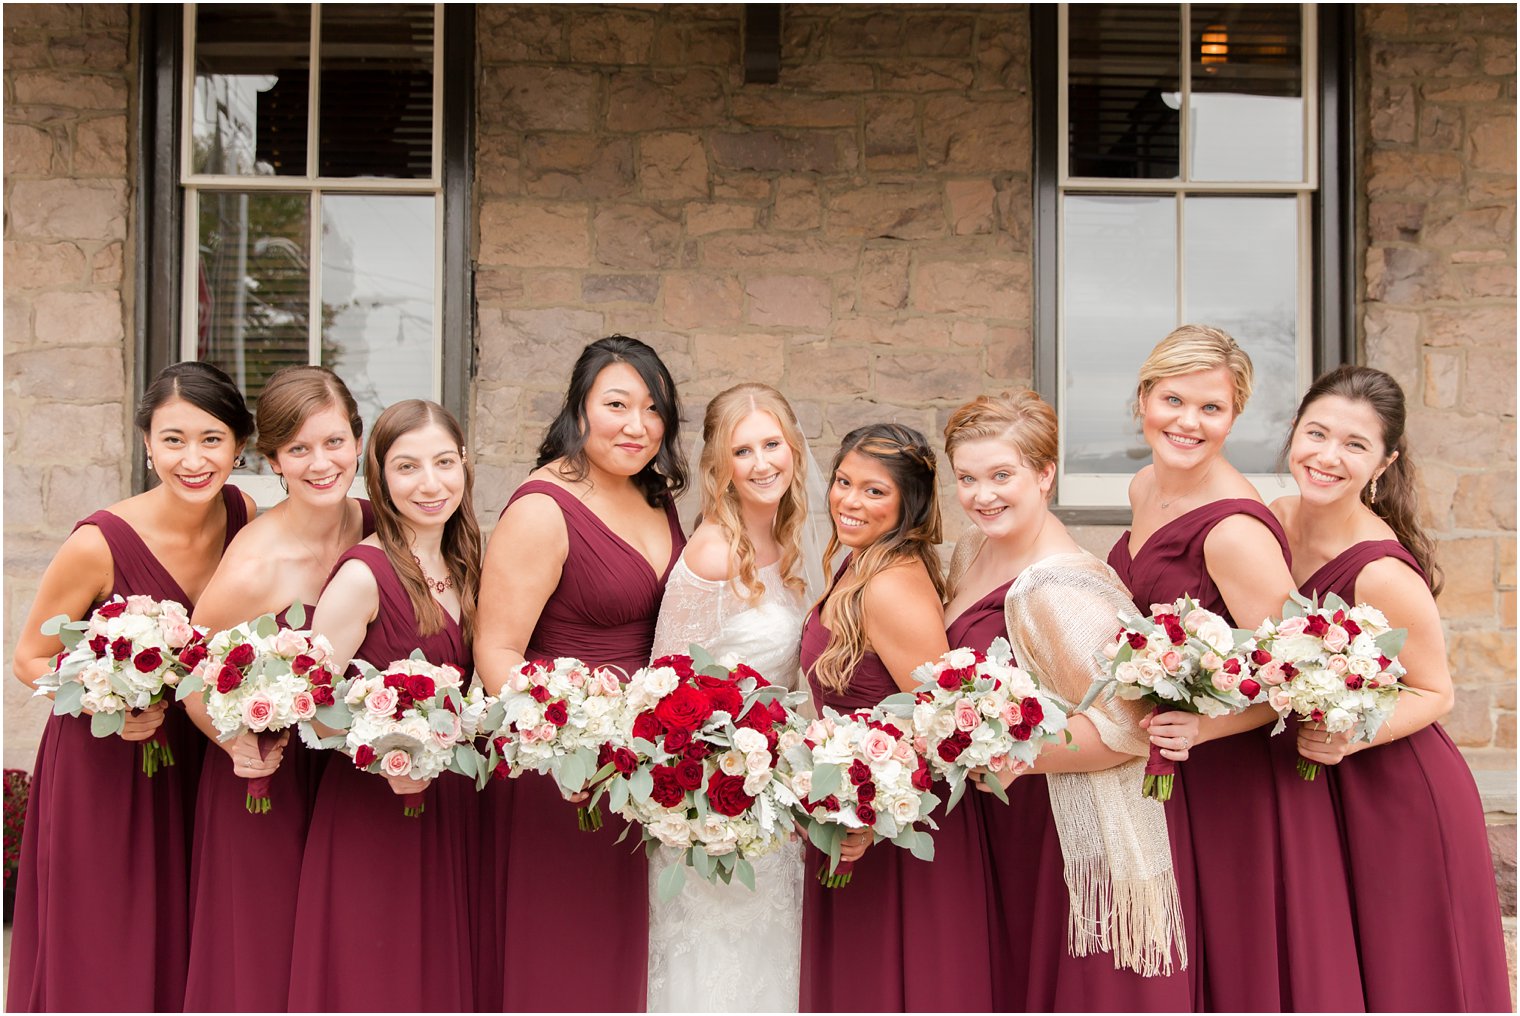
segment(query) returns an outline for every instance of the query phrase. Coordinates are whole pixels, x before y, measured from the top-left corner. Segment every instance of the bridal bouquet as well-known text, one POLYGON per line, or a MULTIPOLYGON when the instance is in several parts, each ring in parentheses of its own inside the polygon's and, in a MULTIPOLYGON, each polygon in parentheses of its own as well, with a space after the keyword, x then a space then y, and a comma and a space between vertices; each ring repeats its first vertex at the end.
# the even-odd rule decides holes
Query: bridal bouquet
POLYGON ((886 839, 929 862, 935 856, 932 837, 916 825, 937 826, 929 815, 939 801, 930 790, 933 778, 929 761, 920 754, 902 728, 877 713, 862 711, 845 716, 825 707, 823 716, 807 725, 802 742, 786 751, 790 787, 801 800, 800 809, 810 841, 828 856, 829 861, 818 873, 819 881, 833 889, 850 883, 852 863, 839 861, 843 840, 852 829, 870 829, 876 839, 886 839))
POLYGON ((969 648, 954 648, 939 659, 916 668, 912 676, 921 683, 916 693, 903 693, 885 698, 878 708, 905 719, 911 726, 914 750, 926 757, 934 774, 945 780, 949 788, 947 809, 953 809, 965 791, 968 772, 979 767, 988 771, 984 784, 1006 804, 1009 799, 996 775, 1012 765, 1031 766, 1043 747, 1067 730, 1067 717, 1061 705, 1042 691, 1036 678, 1015 666, 1007 639, 996 638, 985 654, 969 648))
POLYGON ((804 699, 804 692, 788 694, 742 662, 731 667, 715 662, 700 646, 691 646, 689 655, 666 656, 633 674, 625 690, 622 736, 604 746, 600 761, 612 770, 603 788, 614 811, 641 828, 647 851, 662 844, 681 850, 685 864, 672 864, 661 875, 657 889, 660 900, 671 900, 680 892, 688 866, 710 881, 728 883, 735 877, 754 890, 753 859, 776 849, 793 831, 792 811, 800 802, 780 774, 783 752, 802 743, 800 718, 789 708, 804 699))
MULTIPOLYGON (((117 596, 98 607, 86 621, 70 621, 66 615, 55 616, 41 625, 43 634, 59 637, 65 646, 52 671, 38 679, 36 695, 54 694, 54 714, 78 716, 85 709, 91 710, 91 732, 98 738, 121 732, 127 711, 141 710, 158 702, 206 657, 205 630, 191 625, 183 604, 136 595, 124 598, 117 596)), ((151 778, 160 767, 173 765, 175 761, 162 724, 142 745, 141 770, 151 778)))
MULTIPOLYGON (((278 743, 280 732, 315 718, 319 703, 332 701, 332 675, 323 664, 332 653, 327 638, 307 631, 280 628, 271 613, 213 635, 206 644, 209 655, 176 689, 179 700, 204 689, 207 713, 222 742, 244 732, 256 733, 261 759, 278 743)), ((269 775, 247 779, 246 808, 252 814, 266 814, 272 809, 269 775)), ((295 625, 304 622, 305 610, 297 603, 287 615, 295 625)))
MULTIPOLYGON (((335 691, 341 700, 318 708, 316 719, 328 726, 346 730, 346 734, 321 741, 320 747, 339 747, 352 758, 355 766, 368 772, 425 781, 452 770, 480 784, 486 772, 473 743, 491 702, 478 687, 464 694, 462 673, 453 665, 434 665, 415 651, 410 659, 394 661, 381 670, 361 660, 353 661, 358 673, 344 680, 335 691)), ((404 815, 419 816, 424 809, 423 792, 403 795, 404 815)))
MULTIPOLYGON (((1284 604, 1282 620, 1267 619, 1255 633, 1258 643, 1256 675, 1270 689, 1267 699, 1280 716, 1273 734, 1283 731, 1288 714, 1323 723, 1329 732, 1350 732, 1353 740, 1371 742, 1396 705, 1397 695, 1407 687, 1400 682, 1406 671, 1396 658, 1407 636, 1406 629, 1392 629, 1381 611, 1364 604, 1350 606, 1333 593, 1319 603, 1296 594, 1284 604)), ((1306 781, 1316 779, 1321 765, 1300 757, 1297 761, 1298 772, 1306 781)))
MULTIPOLYGON (((1256 648, 1250 632, 1232 628, 1219 614, 1200 608, 1189 595, 1169 604, 1153 604, 1150 618, 1120 616, 1123 626, 1113 642, 1104 649, 1102 661, 1109 673, 1108 679, 1095 682, 1077 712, 1089 704, 1105 688, 1118 697, 1150 703, 1156 711, 1179 710, 1212 717, 1240 712, 1260 699, 1262 684, 1251 676, 1252 654, 1256 648)), ((1169 800, 1177 764, 1162 757, 1158 748, 1152 745, 1143 786, 1143 795, 1163 801, 1169 800)))
MULTIPOLYGON (((487 712, 483 730, 491 739, 486 764, 497 775, 515 778, 525 772, 552 775, 563 793, 569 794, 591 789, 608 774, 598 763, 598 753, 617 733, 624 692, 621 674, 608 668, 593 669, 578 659, 564 657, 549 661, 523 662, 508 675, 499 695, 487 712)), ((603 823, 595 801, 578 809, 578 821, 582 831, 596 831, 603 823)))

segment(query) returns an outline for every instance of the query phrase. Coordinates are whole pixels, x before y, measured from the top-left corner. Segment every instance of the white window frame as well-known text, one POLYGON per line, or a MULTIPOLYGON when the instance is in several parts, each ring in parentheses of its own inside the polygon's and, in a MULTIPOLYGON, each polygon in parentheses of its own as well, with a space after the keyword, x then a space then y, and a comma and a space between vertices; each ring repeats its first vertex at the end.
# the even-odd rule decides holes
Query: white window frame
MULTIPOLYGON (((1185 198, 1192 195, 1293 196, 1296 201, 1298 228, 1298 296, 1295 325, 1298 344, 1296 394, 1305 391, 1313 379, 1315 347, 1313 317, 1313 199, 1319 188, 1318 30, 1315 4, 1301 4, 1302 95, 1304 100, 1302 181, 1194 181, 1190 179, 1192 3, 1181 3, 1179 64, 1181 101, 1178 180, 1076 177, 1069 174, 1069 4, 1061 3, 1058 12, 1058 80, 1057 121, 1059 129, 1057 203, 1055 222, 1058 265, 1056 289, 1056 406, 1060 438, 1057 480, 1057 505, 1063 508, 1128 507, 1127 490, 1132 474, 1067 472, 1066 468, 1067 414, 1071 407, 1064 385, 1067 363, 1065 328, 1065 203, 1067 195, 1173 195, 1176 215, 1176 307, 1180 316, 1185 305, 1185 198)), ((1265 500, 1297 492, 1296 483, 1284 473, 1245 473, 1265 500)))
MULTIPOLYGON (((321 16, 322 3, 311 3, 306 174, 269 176, 194 173, 192 162, 193 153, 196 22, 198 4, 186 3, 183 9, 179 180, 182 193, 182 256, 179 318, 180 358, 186 361, 198 357, 198 294, 196 284, 199 253, 199 209, 203 192, 256 192, 307 193, 310 197, 308 248, 311 255, 309 270, 309 307, 321 307, 322 277, 321 239, 322 221, 321 199, 324 193, 364 195, 431 195, 434 206, 434 310, 431 336, 433 372, 429 398, 441 402, 443 381, 444 215, 443 153, 444 3, 433 3, 433 76, 430 175, 426 178, 356 177, 323 177, 319 175, 319 148, 321 16)), ((254 497, 260 509, 269 508, 285 498, 278 476, 239 472, 233 474, 238 486, 254 497)), ((322 314, 314 312, 308 315, 308 363, 320 364, 322 314)), ((356 496, 364 496, 364 478, 356 474, 350 491, 356 496)))

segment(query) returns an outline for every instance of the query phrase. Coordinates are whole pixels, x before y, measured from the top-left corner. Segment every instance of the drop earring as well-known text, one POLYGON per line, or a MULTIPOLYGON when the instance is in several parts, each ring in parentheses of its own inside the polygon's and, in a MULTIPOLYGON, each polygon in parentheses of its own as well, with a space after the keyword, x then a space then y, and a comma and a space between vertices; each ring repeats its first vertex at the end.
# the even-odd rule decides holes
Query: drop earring
POLYGON ((1369 505, 1372 505, 1376 503, 1377 495, 1377 478, 1376 476, 1371 480, 1369 498, 1369 505))

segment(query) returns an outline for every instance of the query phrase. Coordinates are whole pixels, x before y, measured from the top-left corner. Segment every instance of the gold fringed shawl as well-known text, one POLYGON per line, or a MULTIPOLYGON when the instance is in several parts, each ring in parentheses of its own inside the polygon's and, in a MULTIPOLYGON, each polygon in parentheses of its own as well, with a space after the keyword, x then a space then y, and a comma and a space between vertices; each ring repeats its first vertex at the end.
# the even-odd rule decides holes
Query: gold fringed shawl
MULTIPOLYGON (((1132 969, 1143 976, 1170 975, 1175 953, 1179 967, 1187 967, 1186 945, 1163 804, 1140 795, 1149 740, 1137 721, 1148 711, 1140 703, 1105 698, 1084 712, 1106 746, 1137 758, 1099 772, 1046 774, 1047 785, 1062 850, 1070 907, 1068 946, 1074 956, 1110 951, 1117 968, 1132 969)), ((1119 629, 1118 614, 1136 612, 1114 571, 1087 552, 1052 555, 1026 568, 1013 583, 1005 600, 1005 623, 1017 665, 1031 671, 1068 711, 1084 697, 1092 681, 1102 674, 1096 654, 1119 629)), ((950 571, 952 589, 986 538, 974 529, 957 546, 950 571)))

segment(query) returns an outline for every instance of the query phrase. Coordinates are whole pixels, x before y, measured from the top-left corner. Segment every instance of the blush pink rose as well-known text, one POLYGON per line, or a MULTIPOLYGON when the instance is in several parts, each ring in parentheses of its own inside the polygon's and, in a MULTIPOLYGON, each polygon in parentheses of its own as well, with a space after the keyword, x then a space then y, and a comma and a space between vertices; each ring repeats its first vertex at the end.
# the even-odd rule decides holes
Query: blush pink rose
POLYGON ((365 700, 366 711, 373 717, 384 717, 393 713, 397 705, 398 699, 395 689, 387 687, 382 687, 368 694, 365 700))
POLYGON ((171 648, 181 648, 188 644, 193 635, 193 628, 187 621, 176 618, 171 618, 162 623, 161 628, 166 644, 171 648))
POLYGON ((276 654, 288 658, 292 658, 305 652, 307 648, 307 640, 299 631, 288 629, 281 629, 275 634, 271 647, 276 654))
POLYGON ((1274 687, 1283 684, 1286 679, 1280 664, 1275 661, 1257 669, 1256 676, 1263 684, 1274 687))
POLYGON ((292 709, 298 719, 303 720, 309 720, 315 717, 316 704, 312 692, 303 690, 294 695, 292 701, 292 709))
POLYGON ((1307 623, 1305 617, 1299 616, 1284 619, 1276 625, 1276 630, 1279 637, 1289 637, 1303 634, 1307 623))
POLYGON ((513 670, 509 675, 507 681, 507 686, 514 692, 521 693, 526 691, 532 682, 522 668, 518 668, 513 670))
POLYGON ((905 740, 898 740, 894 748, 892 757, 896 760, 902 763, 907 764, 913 760, 914 754, 912 746, 905 740))
POLYGON ((261 731, 266 729, 274 714, 274 706, 268 695, 263 692, 256 692, 245 699, 242 708, 242 719, 245 726, 254 731, 261 731))
POLYGON ((869 731, 862 741, 862 751, 866 758, 872 762, 882 762, 891 758, 897 740, 883 730, 874 729, 869 731))
POLYGON ((404 777, 409 775, 412 769, 412 761, 410 755, 401 749, 394 749, 381 758, 381 770, 384 775, 392 777, 404 777))
POLYGON ((552 723, 546 721, 533 728, 534 740, 541 742, 546 742, 552 740, 556 735, 558 728, 552 723))
POLYGON ((1211 677, 1211 682, 1214 688, 1222 692, 1229 692, 1234 690, 1240 685, 1240 678, 1238 674, 1233 674, 1221 669, 1214 672, 1211 677))
POLYGON ((958 730, 968 732, 981 725, 981 718, 972 702, 965 699, 961 699, 956 702, 955 709, 955 723, 958 730))
POLYGON ((1169 674, 1175 674, 1179 672, 1182 666, 1183 659, 1180 653, 1174 650, 1168 650, 1161 654, 1159 661, 1160 665, 1165 672, 1169 674))
POLYGON ((1327 650, 1333 653, 1338 653, 1345 649, 1350 640, 1349 633, 1339 625, 1331 625, 1323 637, 1323 641, 1327 650))
POLYGON ((608 669, 598 669, 593 675, 595 679, 594 688, 596 692, 606 696, 616 696, 621 694, 622 688, 621 682, 616 672, 608 669))
POLYGON ((1343 676, 1349 671, 1349 664, 1344 656, 1330 656, 1326 662, 1327 669, 1339 676, 1343 676))
POLYGON ((446 711, 442 713, 433 715, 443 715, 448 720, 448 726, 445 730, 441 731, 435 729, 431 731, 431 737, 435 745, 440 748, 446 748, 452 745, 458 739, 462 729, 460 720, 457 714, 446 711))

